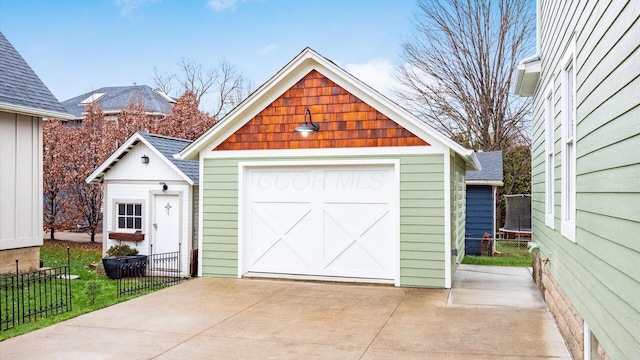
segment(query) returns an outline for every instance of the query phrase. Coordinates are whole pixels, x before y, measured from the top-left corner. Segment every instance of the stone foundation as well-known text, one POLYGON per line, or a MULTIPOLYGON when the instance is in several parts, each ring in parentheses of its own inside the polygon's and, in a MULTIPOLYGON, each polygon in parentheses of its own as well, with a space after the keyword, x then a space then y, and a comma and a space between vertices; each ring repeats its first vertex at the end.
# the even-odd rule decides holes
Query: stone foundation
POLYGON ((19 271, 27 271, 39 268, 40 253, 40 249, 39 245, 34 247, 30 247, 13 249, 0 250, 0 274, 4 274, 11 273, 15 274, 16 270, 16 264, 15 260, 19 259, 19 271))
MULTIPOLYGON (((533 274, 534 280, 541 290, 542 295, 555 319, 560 332, 573 359, 579 360, 584 359, 584 321, 573 305, 570 300, 551 274, 547 269, 542 259, 539 258, 537 251, 534 251, 533 268, 533 274)), ((592 355, 592 359, 608 360, 609 359, 602 347, 598 343, 597 348, 597 354, 592 355)))

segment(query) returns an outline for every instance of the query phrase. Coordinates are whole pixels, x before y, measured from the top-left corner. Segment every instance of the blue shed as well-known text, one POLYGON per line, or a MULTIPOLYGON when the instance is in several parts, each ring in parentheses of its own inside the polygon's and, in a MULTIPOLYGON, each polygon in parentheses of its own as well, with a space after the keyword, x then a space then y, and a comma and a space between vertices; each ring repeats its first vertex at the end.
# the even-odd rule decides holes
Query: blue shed
POLYGON ((465 255, 480 255, 480 239, 484 233, 489 233, 493 238, 496 233, 496 210, 497 188, 503 186, 503 178, 502 151, 494 151, 490 152, 477 152, 476 155, 482 167, 480 171, 467 171, 466 180, 466 202, 465 255))

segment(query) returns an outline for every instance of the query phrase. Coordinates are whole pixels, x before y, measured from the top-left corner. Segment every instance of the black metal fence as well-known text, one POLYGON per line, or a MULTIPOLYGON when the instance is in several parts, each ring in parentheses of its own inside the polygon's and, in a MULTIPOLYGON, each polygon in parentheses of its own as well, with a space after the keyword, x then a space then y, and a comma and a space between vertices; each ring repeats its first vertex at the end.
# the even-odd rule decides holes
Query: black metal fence
POLYGON ((144 261, 124 264, 120 266, 119 271, 120 277, 117 281, 117 288, 118 296, 122 296, 146 291, 150 291, 178 284, 183 280, 180 272, 181 266, 181 253, 178 251, 168 253, 154 254, 147 256, 144 261))
POLYGON ((17 325, 32 322, 41 318, 59 314, 72 310, 72 303, 70 273, 70 249, 67 247, 67 265, 53 268, 45 268, 34 271, 19 273, 19 261, 16 259, 16 270, 15 274, 0 276, 0 331, 8 330, 17 325))

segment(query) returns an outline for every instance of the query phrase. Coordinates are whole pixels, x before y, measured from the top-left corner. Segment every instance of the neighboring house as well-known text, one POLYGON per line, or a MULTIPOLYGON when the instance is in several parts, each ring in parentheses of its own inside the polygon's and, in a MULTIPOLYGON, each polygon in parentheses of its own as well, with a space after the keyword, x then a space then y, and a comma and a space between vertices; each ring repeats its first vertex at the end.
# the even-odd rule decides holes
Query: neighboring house
POLYGON ((466 175, 466 198, 465 255, 481 255, 480 240, 485 233, 488 233, 493 239, 496 235, 496 213, 497 194, 498 188, 504 186, 503 179, 502 151, 493 151, 491 152, 477 152, 476 155, 481 165, 481 170, 477 171, 468 171, 466 175))
POLYGON ((594 359, 607 354, 610 359, 640 359, 640 178, 640 50, 640 2, 636 1, 538 1, 538 39, 537 54, 520 62, 515 90, 522 96, 533 96, 532 196, 533 241, 539 246, 535 260, 535 276, 574 358, 594 359))
POLYGON ((175 100, 162 92, 154 89, 146 85, 135 85, 131 86, 104 87, 75 97, 62 102, 68 113, 74 116, 74 121, 64 123, 68 126, 79 126, 86 113, 85 109, 88 104, 100 104, 104 115, 104 119, 108 121, 118 121, 121 113, 131 104, 143 104, 145 113, 157 121, 163 120, 171 111, 175 100))
POLYGON ((71 119, 71 117, 0 31, 0 273, 15 272, 17 258, 21 271, 39 267, 39 252, 43 242, 43 235, 42 124, 43 118, 71 119))
POLYGON ((199 274, 203 276, 224 277, 266 276, 391 283, 399 286, 450 287, 452 275, 464 252, 465 171, 479 169, 475 153, 458 145, 313 50, 306 48, 290 62, 224 118, 180 153, 179 158, 200 160, 200 187, 199 274), (305 137, 298 131, 314 130, 305 137))
POLYGON ((190 262, 192 249, 197 249, 197 234, 198 184, 198 161, 177 160, 174 156, 192 141, 146 133, 136 132, 86 179, 87 183, 103 183, 103 212, 104 216, 103 255, 110 246, 120 243, 127 244, 136 249, 143 255, 181 251, 181 273, 184 277, 190 274, 190 262), (141 233, 141 239, 132 241, 130 234, 141 233))

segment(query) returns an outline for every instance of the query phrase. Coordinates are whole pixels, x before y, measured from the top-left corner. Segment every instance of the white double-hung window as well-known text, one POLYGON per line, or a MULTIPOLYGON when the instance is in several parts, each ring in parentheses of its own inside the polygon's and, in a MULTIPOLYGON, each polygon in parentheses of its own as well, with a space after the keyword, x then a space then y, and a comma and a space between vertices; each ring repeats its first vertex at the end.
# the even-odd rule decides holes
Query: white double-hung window
POLYGON ((562 144, 561 148, 562 158, 562 172, 561 177, 562 181, 561 198, 561 232, 563 236, 575 242, 576 198, 576 72, 575 49, 575 39, 573 39, 562 60, 560 73, 562 89, 561 97, 562 105, 562 144))
POLYGON ((545 148, 545 224, 554 229, 554 192, 555 170, 554 156, 555 138, 553 90, 553 81, 551 81, 544 94, 544 114, 545 148))

